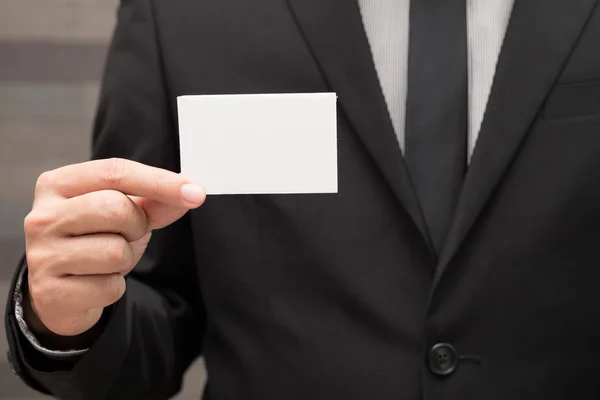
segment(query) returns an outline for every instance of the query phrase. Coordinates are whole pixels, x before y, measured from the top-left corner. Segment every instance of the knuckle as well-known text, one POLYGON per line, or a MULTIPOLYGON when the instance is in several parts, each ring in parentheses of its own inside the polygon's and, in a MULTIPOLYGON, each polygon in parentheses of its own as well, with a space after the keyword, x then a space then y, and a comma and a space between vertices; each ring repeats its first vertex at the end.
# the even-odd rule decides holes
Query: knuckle
POLYGON ((107 306, 116 302, 121 298, 124 293, 125 289, 125 278, 119 274, 114 274, 106 277, 105 284, 105 289, 104 293, 107 306))
POLYGON ((105 210, 108 215, 110 219, 122 221, 123 220, 128 220, 131 216, 132 211, 131 208, 131 203, 127 197, 123 194, 119 192, 113 191, 107 191, 103 197, 102 201, 100 206, 105 210))
POLYGON ((102 199, 96 205, 99 209, 103 210, 103 216, 109 220, 115 229, 125 233, 128 241, 134 241, 142 237, 147 232, 148 226, 148 221, 146 216, 143 211, 139 210, 137 205, 124 194, 117 191, 105 191, 102 199))
POLYGON ((129 245, 125 239, 121 237, 119 237, 109 241, 105 253, 106 258, 106 262, 112 266, 123 266, 129 264, 130 254, 130 250, 129 245))
POLYGON ((35 186, 35 190, 36 194, 48 188, 53 187, 56 182, 56 175, 55 171, 46 171, 41 174, 40 175, 37 180, 35 186))
POLYGON ((33 235, 39 232, 44 230, 48 227, 56 222, 58 218, 56 212, 51 209, 47 209, 43 211, 36 209, 38 210, 33 210, 29 213, 28 213, 23 222, 24 231, 27 236, 33 235))
POLYGON ((53 261, 56 257, 50 253, 46 251, 40 250, 36 248, 27 249, 26 256, 28 269, 31 271, 35 271, 44 268, 48 268, 53 261))
POLYGON ((123 159, 116 158, 112 158, 107 160, 107 165, 103 170, 101 174, 100 179, 104 182, 110 185, 118 188, 122 183, 124 179, 126 172, 126 161, 123 159))

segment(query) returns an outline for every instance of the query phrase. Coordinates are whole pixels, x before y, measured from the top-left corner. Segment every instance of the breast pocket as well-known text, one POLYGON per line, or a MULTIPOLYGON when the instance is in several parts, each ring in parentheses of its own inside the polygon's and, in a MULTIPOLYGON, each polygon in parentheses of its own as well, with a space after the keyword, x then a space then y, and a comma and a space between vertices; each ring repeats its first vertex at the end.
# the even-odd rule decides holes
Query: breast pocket
POLYGON ((600 114, 600 80, 591 81, 565 84, 559 84, 553 88, 542 110, 542 119, 562 119, 569 118, 586 117, 600 114))

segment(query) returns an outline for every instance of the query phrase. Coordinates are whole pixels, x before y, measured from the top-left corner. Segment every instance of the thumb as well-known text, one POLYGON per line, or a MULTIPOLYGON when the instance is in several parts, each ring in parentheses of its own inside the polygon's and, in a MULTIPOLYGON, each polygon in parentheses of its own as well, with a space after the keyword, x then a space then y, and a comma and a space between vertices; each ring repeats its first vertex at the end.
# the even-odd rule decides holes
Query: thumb
MULTIPOLYGON (((165 204, 157 201, 144 198, 136 197, 131 196, 131 199, 143 210, 147 217, 149 225, 147 230, 150 231, 157 229, 161 229, 180 219, 191 207, 177 207, 165 204)), ((198 206, 202 204, 202 201, 198 206)))

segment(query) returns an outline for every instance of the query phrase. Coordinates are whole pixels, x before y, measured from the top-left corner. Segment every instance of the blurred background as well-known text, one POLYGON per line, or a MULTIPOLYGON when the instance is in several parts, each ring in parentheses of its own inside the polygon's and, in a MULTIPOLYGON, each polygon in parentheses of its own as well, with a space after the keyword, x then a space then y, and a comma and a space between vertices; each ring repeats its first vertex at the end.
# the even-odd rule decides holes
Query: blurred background
MULTIPOLYGON (((67 164, 86 160, 89 156, 91 127, 105 54, 113 27, 118 0, 0 0, 0 306, 3 313, 11 277, 24 247, 22 227, 24 217, 30 209, 35 181, 41 172, 67 164)), ((4 326, 0 331, 0 400, 29 400, 45 398, 26 388, 12 373, 5 356, 7 349, 4 326)), ((178 400, 198 399, 205 381, 202 366, 199 361, 187 375, 185 387, 178 400)))

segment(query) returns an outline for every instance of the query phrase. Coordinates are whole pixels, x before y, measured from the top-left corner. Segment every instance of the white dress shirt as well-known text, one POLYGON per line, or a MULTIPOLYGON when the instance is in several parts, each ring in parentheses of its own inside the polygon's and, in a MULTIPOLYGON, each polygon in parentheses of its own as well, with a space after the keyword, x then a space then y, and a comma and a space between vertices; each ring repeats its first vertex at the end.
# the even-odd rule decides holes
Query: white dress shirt
MULTIPOLYGON (((400 147, 404 149, 404 131, 407 84, 409 13, 410 0, 358 0, 366 32, 372 51, 374 62, 383 92, 400 147)), ((469 89, 469 135, 468 144, 469 158, 473 151, 488 99, 500 50, 508 23, 514 0, 467 0, 467 5, 469 89)), ((14 297, 16 318, 21 330, 30 343, 38 350, 51 357, 61 357, 78 355, 84 353, 86 349, 67 351, 54 351, 43 348, 28 328, 23 317, 21 287, 23 280, 23 270, 19 277, 14 297)))
MULTIPOLYGON (((400 147, 404 150, 409 37, 409 14, 410 0, 358 0, 366 32, 371 48, 376 69, 400 147)), ((514 0, 467 0, 467 16, 469 89, 468 93, 469 111, 468 152, 470 158, 476 142, 494 77, 496 66, 512 9, 514 0)))

